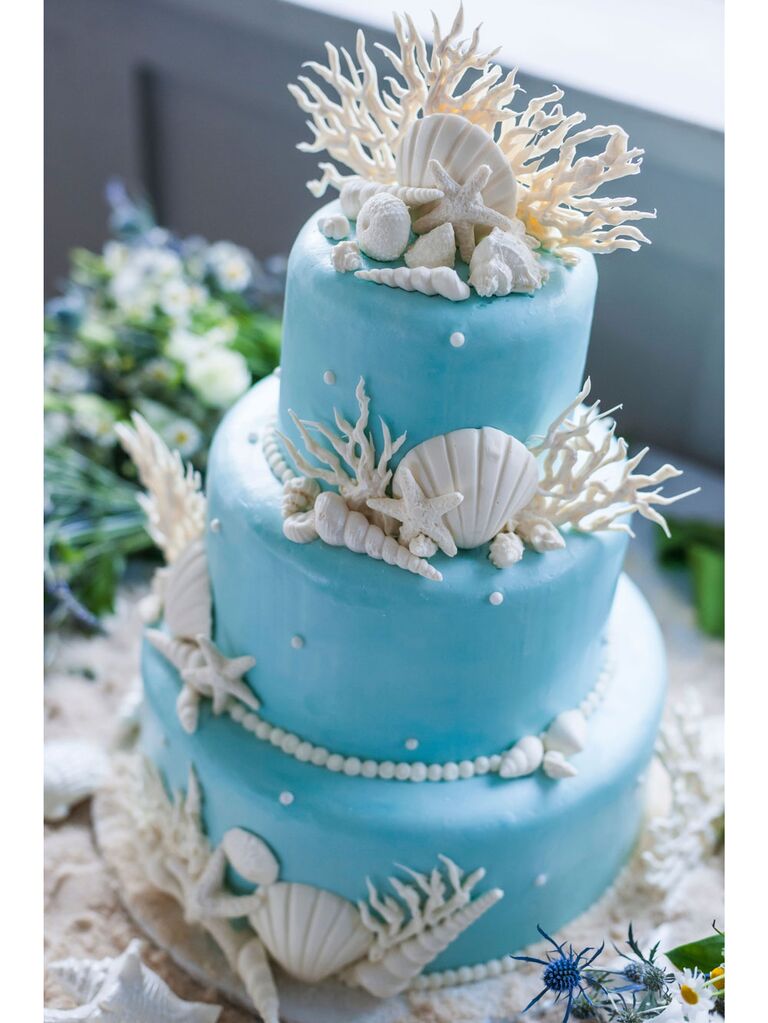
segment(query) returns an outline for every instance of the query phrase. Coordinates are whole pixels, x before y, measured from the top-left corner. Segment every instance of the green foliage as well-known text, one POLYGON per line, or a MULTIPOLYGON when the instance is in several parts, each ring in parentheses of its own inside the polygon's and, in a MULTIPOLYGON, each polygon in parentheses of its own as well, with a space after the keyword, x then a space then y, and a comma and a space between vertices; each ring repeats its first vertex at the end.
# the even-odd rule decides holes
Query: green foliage
POLYGON ((680 970, 685 969, 698 969, 701 973, 710 974, 712 970, 722 965, 725 959, 724 943, 725 939, 724 933, 719 932, 708 937, 679 946, 665 953, 667 957, 674 967, 680 970))

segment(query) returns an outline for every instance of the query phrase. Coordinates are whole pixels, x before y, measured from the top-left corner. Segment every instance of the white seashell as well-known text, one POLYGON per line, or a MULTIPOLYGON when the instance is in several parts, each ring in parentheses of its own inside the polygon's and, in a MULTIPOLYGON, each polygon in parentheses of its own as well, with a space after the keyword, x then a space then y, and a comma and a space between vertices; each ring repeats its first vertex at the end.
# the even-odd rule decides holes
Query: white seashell
POLYGON ((374 195, 363 204, 358 217, 356 227, 356 238, 361 251, 373 259, 386 262, 398 259, 407 247, 411 229, 411 221, 408 209, 402 200, 387 193, 379 193, 374 195))
POLYGON ((451 223, 447 222, 419 237, 405 253, 404 260, 408 267, 423 267, 434 268, 442 266, 453 267, 455 263, 456 249, 456 242, 454 230, 451 223))
POLYGON ((343 546, 355 552, 364 554, 432 580, 442 581, 442 574, 424 559, 416 556, 390 536, 386 535, 378 525, 370 523, 362 513, 349 510, 342 497, 334 492, 328 491, 320 494, 316 501, 314 511, 314 525, 320 538, 331 546, 343 546))
POLYGON ((212 606, 206 554, 202 537, 190 543, 169 568, 165 584, 165 623, 172 636, 184 639, 193 639, 200 635, 210 636, 212 625, 212 606))
POLYGON ((408 542, 408 548, 413 555, 424 558, 428 558, 434 555, 438 549, 437 543, 431 538, 420 532, 408 542))
POLYGON ((316 982, 337 973, 366 953, 373 940, 372 934, 366 929, 354 904, 329 891, 303 884, 278 882, 265 889, 263 902, 248 918, 272 957, 291 975, 305 982, 316 982))
POLYGON ((540 516, 530 515, 524 512, 519 518, 514 528, 524 541, 540 553, 565 548, 565 541, 559 530, 547 519, 540 516))
POLYGON ((335 270, 341 273, 352 272, 362 267, 362 261, 359 246, 356 241, 349 240, 340 242, 331 251, 331 262, 335 270))
POLYGON ((135 938, 119 957, 96 960, 68 959, 53 963, 49 968, 52 974, 80 1003, 76 1008, 61 1010, 45 1008, 44 1023, 64 1023, 70 1021, 81 1023, 104 1023, 111 1021, 118 1023, 216 1023, 221 1013, 221 1006, 188 1002, 177 997, 164 980, 142 963, 140 954, 143 943, 135 938))
POLYGON ((363 280, 367 280, 408 291, 416 291, 429 296, 439 295, 452 301, 460 301, 469 297, 470 290, 453 269, 446 267, 429 268, 425 267, 399 267, 395 268, 380 268, 359 271, 354 275, 363 280))
POLYGON ((554 750, 545 752, 542 765, 545 774, 549 777, 556 780, 572 777, 578 773, 576 768, 566 759, 561 752, 554 750))
POLYGON ((257 937, 245 944, 238 954, 237 961, 237 972, 263 1023, 279 1023, 279 997, 263 944, 257 937))
POLYGON ((404 991, 413 979, 466 929, 503 897, 502 889, 491 889, 432 927, 428 927, 408 940, 391 948, 376 963, 366 959, 362 960, 345 973, 345 980, 363 988, 376 997, 389 997, 404 991))
POLYGON ((318 533, 315 524, 315 513, 313 509, 308 511, 295 513, 284 520, 283 525, 283 534, 292 542, 301 544, 310 542, 318 538, 318 533))
POLYGON ((317 225, 319 230, 326 238, 337 240, 344 238, 350 233, 350 223, 346 216, 342 214, 334 214, 329 216, 318 218, 317 225))
POLYGON ((283 486, 282 511, 283 518, 287 518, 295 513, 307 511, 311 509, 321 489, 317 481, 305 476, 299 476, 288 479, 283 486))
POLYGON ((415 121, 403 136, 396 158, 398 182, 416 187, 434 184, 429 168, 430 160, 437 160, 453 179, 460 184, 465 184, 475 170, 484 164, 490 167, 491 175, 481 194, 487 206, 510 218, 515 216, 517 205, 517 182, 505 155, 485 130, 457 114, 434 114, 415 121))
POLYGON ((494 566, 501 569, 515 564, 523 557, 524 547, 522 540, 514 533, 508 532, 500 532, 493 540, 490 547, 489 557, 494 566))
POLYGON ((571 709, 558 714, 546 731, 544 737, 544 745, 546 750, 560 751, 565 757, 583 751, 586 745, 588 729, 586 719, 579 709, 571 709))
POLYGON ((526 776, 534 772, 541 766, 544 755, 544 745, 538 736, 529 735, 522 738, 509 750, 503 754, 499 770, 499 776, 506 779, 526 776))
POLYGON ((340 192, 340 200, 342 209, 346 216, 356 220, 365 202, 374 195, 384 193, 396 196, 408 206, 416 206, 421 205, 439 200, 443 195, 442 191, 433 187, 409 187, 396 184, 383 184, 379 182, 369 181, 357 176, 353 176, 345 181, 340 192))
POLYGON ((197 668, 203 666, 204 660, 196 644, 192 641, 177 639, 160 630, 150 629, 145 632, 147 641, 153 646, 181 673, 190 668, 197 668))
POLYGON ((534 293, 547 279, 550 274, 527 242, 521 221, 514 221, 515 225, 520 224, 520 229, 513 232, 502 231, 497 227, 477 244, 471 257, 469 282, 481 297, 504 296, 513 293, 534 293))
POLYGON ((95 793, 105 781, 109 772, 109 763, 106 753, 95 744, 78 740, 53 740, 44 745, 44 820, 49 821, 60 821, 67 817, 73 807, 95 793))
POLYGON ((256 885, 265 886, 274 883, 279 875, 279 864, 273 853, 261 838, 241 828, 234 828, 227 831, 223 836, 220 844, 231 866, 246 880, 256 885))
POLYGON ((431 438, 417 445, 405 454, 393 477, 392 488, 394 495, 400 496, 399 477, 403 468, 410 470, 425 495, 431 497, 455 491, 464 494, 463 502, 445 516, 444 521, 459 548, 475 548, 495 537, 514 516, 518 510, 529 503, 538 485, 538 471, 536 461, 524 445, 510 435, 491 427, 479 429, 464 429, 431 438))

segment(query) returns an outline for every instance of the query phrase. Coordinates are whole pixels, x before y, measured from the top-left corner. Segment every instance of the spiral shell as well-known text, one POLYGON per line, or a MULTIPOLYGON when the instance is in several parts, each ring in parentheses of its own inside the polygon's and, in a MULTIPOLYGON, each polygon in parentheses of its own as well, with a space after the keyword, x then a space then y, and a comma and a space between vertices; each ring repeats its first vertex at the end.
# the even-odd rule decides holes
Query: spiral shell
POLYGON ((454 269, 444 266, 431 268, 415 267, 379 268, 357 271, 355 276, 361 279, 409 291, 417 291, 429 296, 439 295, 452 301, 460 301, 469 297, 470 290, 466 283, 462 281, 454 269))
POLYGON ((237 955, 237 972, 263 1023, 280 1023, 279 1014, 279 997, 263 944, 258 938, 253 938, 244 945, 237 955))
POLYGON ((353 220, 357 218, 365 202, 375 195, 385 193, 395 196, 408 206, 417 206, 437 201, 444 196, 442 190, 432 187, 410 187, 397 184, 385 184, 373 181, 369 181, 357 176, 353 176, 345 181, 340 192, 340 199, 341 207, 345 215, 353 220))
POLYGON ((286 481, 283 488, 282 513, 284 520, 298 512, 303 512, 311 509, 320 491, 320 487, 317 481, 309 477, 303 476, 291 477, 286 481))
POLYGON ((463 117, 453 114, 433 114, 415 121, 403 136, 396 158, 398 182, 412 186, 424 186, 434 183, 428 167, 430 160, 436 159, 454 180, 462 185, 483 164, 490 166, 491 175, 482 192, 483 200, 487 206, 510 218, 515 216, 517 205, 517 182, 506 157, 487 132, 463 117))
POLYGON ((315 511, 311 509, 307 511, 294 513, 283 521, 283 535, 292 542, 302 544, 311 542, 317 538, 318 534, 315 523, 315 511))
POLYGON ((333 546, 343 546, 354 552, 364 554, 432 580, 442 581, 442 574, 425 560, 416 556, 390 536, 386 535, 378 525, 370 523, 362 513, 350 510, 340 495, 330 491, 321 493, 315 502, 314 513, 314 527, 322 540, 333 546))
POLYGON ((365 955, 373 940, 372 934, 366 929, 354 904, 330 891, 299 883, 278 882, 266 888, 262 902, 248 919, 272 957, 292 976, 309 983, 316 982, 335 974, 365 955))
POLYGON ((386 262, 399 258, 407 246, 411 229, 411 218, 406 206, 398 197, 385 193, 377 193, 364 203, 358 216, 356 228, 356 238, 361 251, 373 259, 386 262))
POLYGON ((535 459, 523 444, 510 435, 491 427, 478 429, 462 429, 431 438, 415 446, 404 456, 393 478, 392 489, 395 496, 401 496, 399 481, 403 469, 409 469, 426 497, 432 497, 457 491, 464 495, 463 502, 445 516, 444 521, 459 548, 471 549, 479 546, 496 536, 518 511, 529 503, 538 486, 538 471, 535 459))
POLYGON ((544 755, 544 745, 538 736, 529 735, 522 738, 509 750, 503 754, 499 770, 500 777, 507 779, 525 776, 534 772, 541 766, 544 755))
POLYGON ((169 631, 175 638, 194 639, 201 634, 210 637, 212 624, 212 605, 206 555, 203 541, 202 537, 190 543, 168 569, 165 585, 165 621, 169 631))
POLYGON ((522 223, 515 220, 515 231, 501 231, 498 227, 476 245, 471 257, 469 282, 481 297, 504 296, 513 293, 533 294, 547 280, 549 273, 527 241, 522 223))
POLYGON ((546 731, 544 737, 544 746, 547 751, 557 751, 568 757, 585 749, 588 727, 585 717, 579 709, 571 709, 558 714, 546 731))

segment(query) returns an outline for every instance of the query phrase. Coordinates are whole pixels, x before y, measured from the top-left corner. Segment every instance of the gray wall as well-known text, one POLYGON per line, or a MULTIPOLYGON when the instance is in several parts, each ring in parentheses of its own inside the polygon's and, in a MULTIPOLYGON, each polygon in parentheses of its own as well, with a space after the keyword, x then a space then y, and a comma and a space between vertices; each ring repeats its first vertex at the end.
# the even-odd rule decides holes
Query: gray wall
MULTIPOLYGON (((304 118, 285 89, 305 59, 321 56, 324 39, 353 47, 354 25, 275 0, 46 0, 46 293, 50 295, 65 272, 67 251, 76 244, 99 248, 106 234, 103 184, 114 174, 150 193, 162 221, 178 231, 235 240, 262 256, 289 249, 293 236, 316 204, 303 185, 314 173, 314 158, 296 152, 294 143, 307 136, 304 118)), ((569 89, 568 109, 583 108, 592 123, 620 122, 647 152, 642 175, 627 180, 627 191, 637 195, 639 208, 658 208, 659 219, 646 227, 654 243, 637 254, 620 253, 599 259, 601 282, 589 363, 594 388, 607 405, 624 400, 623 432, 718 465, 722 459, 723 301, 723 135, 569 89)), ((522 75, 524 88, 536 95, 550 86, 522 75)), ((369 32, 369 38, 390 42, 385 33, 369 32)))

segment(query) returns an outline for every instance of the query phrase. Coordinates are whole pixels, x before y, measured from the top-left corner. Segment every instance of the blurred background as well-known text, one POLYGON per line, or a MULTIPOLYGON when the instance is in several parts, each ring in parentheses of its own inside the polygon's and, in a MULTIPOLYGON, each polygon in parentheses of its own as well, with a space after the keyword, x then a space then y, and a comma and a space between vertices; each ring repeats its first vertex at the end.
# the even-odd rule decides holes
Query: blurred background
MULTIPOLYGON (((193 327, 197 337, 226 320, 227 342, 257 378, 278 358, 281 260, 303 222, 318 204, 304 186, 317 162, 294 147, 308 135, 303 116, 286 89, 305 60, 322 58, 326 38, 353 51, 356 27, 362 25, 369 41, 392 45, 390 4, 345 0, 49 0, 46 4, 46 260, 45 297, 67 296, 64 305, 49 304, 47 357, 62 382, 63 366, 79 360, 86 375, 66 386, 106 395, 112 405, 80 408, 78 422, 111 438, 111 419, 125 417, 137 394, 151 398, 167 439, 184 438, 202 469, 205 444, 186 436, 195 427, 205 440, 220 409, 194 415, 195 380, 183 373, 169 382, 164 337, 176 323, 168 312, 114 326, 114 275, 123 250, 101 253, 108 236, 130 245, 149 234, 152 246, 169 247, 203 266, 192 282, 207 302, 193 327), (258 262, 236 249, 216 250, 217 263, 197 237, 243 246, 258 262), (100 308, 83 311, 83 289, 100 308), (117 179, 110 192, 110 220, 104 185, 117 179), (151 235, 159 224, 173 233, 151 235)), ((620 123, 646 152, 642 174, 622 183, 641 209, 658 209, 658 219, 645 225, 653 245, 599 259, 600 284, 588 368, 605 408, 622 401, 621 431, 709 474, 705 496, 684 511, 720 522, 723 443, 723 176, 722 0, 466 0, 466 26, 484 22, 482 40, 489 48, 500 41, 499 63, 520 68, 519 80, 528 93, 541 96, 554 83, 566 89, 565 111, 583 110, 589 124, 620 123)), ((55 475, 50 543, 53 587, 76 575, 86 551, 113 552, 119 532, 104 533, 98 509, 83 509, 82 466, 63 465, 60 451, 47 471, 55 475)), ((96 459, 100 470, 125 478, 128 469, 84 432, 72 434, 76 401, 54 397, 47 406, 66 446, 96 459)), ((455 0, 409 0, 406 6, 428 38, 432 7, 444 25, 456 14, 455 0)), ((134 496, 123 490, 116 510, 125 515, 134 496)), ((109 475, 87 485, 111 494, 109 475)), ((131 519, 126 550, 139 541, 131 519)))

